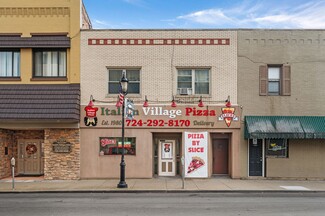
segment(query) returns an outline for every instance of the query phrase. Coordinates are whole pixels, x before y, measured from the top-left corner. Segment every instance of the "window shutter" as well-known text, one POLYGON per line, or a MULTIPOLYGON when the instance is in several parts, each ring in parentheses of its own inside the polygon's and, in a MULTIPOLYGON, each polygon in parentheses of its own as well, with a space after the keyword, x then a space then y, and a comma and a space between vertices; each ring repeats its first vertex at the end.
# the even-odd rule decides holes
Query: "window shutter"
POLYGON ((260 66, 259 69, 259 94, 262 96, 266 96, 268 92, 268 78, 267 67, 265 64, 264 66, 260 66))
POLYGON ((290 96, 291 94, 291 70, 290 66, 286 66, 288 65, 284 66, 283 66, 282 70, 282 74, 281 81, 282 82, 281 87, 282 95, 285 96, 290 96))

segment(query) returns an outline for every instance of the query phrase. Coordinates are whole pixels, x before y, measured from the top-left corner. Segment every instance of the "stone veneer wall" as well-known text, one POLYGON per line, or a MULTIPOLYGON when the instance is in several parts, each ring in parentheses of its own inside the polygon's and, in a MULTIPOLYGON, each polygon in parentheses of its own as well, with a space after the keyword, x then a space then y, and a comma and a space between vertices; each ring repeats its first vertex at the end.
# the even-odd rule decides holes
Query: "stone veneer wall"
MULTIPOLYGON (((0 129, 0 178, 2 178, 7 177, 11 175, 11 170, 10 161, 12 154, 13 156, 13 152, 12 143, 13 145, 12 138, 12 131, 8 130, 0 129), (8 153, 9 154, 5 155, 5 150, 6 146, 8 149, 8 153)), ((17 154, 17 149, 16 147, 16 153, 14 154, 17 154)))
POLYGON ((80 129, 45 129, 44 150, 44 179, 49 180, 75 180, 80 178, 80 129), (72 149, 70 153, 57 153, 53 152, 52 147, 52 143, 60 139, 64 139, 66 142, 70 142, 72 145, 72 149))

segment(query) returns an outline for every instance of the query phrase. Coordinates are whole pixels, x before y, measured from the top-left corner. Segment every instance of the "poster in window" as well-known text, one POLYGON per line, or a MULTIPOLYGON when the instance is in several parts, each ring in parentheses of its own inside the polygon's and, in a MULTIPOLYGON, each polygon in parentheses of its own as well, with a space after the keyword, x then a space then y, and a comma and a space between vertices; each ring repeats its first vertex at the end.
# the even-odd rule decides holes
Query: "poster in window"
POLYGON ((269 141, 268 139, 267 152, 267 156, 282 157, 286 157, 287 153, 287 144, 286 140, 282 139, 270 139, 269 141))
POLYGON ((208 146, 208 132, 200 132, 196 133, 190 132, 185 132, 185 168, 185 177, 188 178, 207 178, 208 176, 208 158, 207 154, 208 146))
MULTIPOLYGON (((99 154, 100 156, 109 155, 118 155, 122 154, 123 150, 122 145, 122 138, 120 137, 100 137, 99 140, 100 141, 99 154)), ((136 155, 136 138, 126 137, 124 143, 124 154, 127 155, 136 155)))
POLYGON ((172 156, 173 156, 172 152, 173 150, 173 146, 171 142, 163 142, 161 146, 162 157, 160 158, 165 159, 173 159, 172 156))

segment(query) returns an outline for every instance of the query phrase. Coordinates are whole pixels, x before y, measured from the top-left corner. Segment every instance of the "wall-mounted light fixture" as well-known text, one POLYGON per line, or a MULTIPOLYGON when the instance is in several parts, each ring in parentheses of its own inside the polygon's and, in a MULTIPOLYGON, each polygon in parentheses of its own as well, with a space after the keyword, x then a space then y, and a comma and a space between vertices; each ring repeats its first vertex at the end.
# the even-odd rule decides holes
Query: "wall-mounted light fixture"
POLYGON ((143 104, 143 107, 148 107, 149 106, 147 96, 145 96, 145 100, 143 104))
POLYGON ((177 105, 175 101, 174 97, 173 95, 172 104, 171 102, 171 107, 177 107, 177 105))
POLYGON ((202 96, 200 96, 200 99, 198 105, 200 107, 204 107, 203 100, 202 101, 202 96))
POLYGON ((224 102, 226 102, 225 106, 227 107, 231 107, 230 96, 228 96, 227 100, 224 102))

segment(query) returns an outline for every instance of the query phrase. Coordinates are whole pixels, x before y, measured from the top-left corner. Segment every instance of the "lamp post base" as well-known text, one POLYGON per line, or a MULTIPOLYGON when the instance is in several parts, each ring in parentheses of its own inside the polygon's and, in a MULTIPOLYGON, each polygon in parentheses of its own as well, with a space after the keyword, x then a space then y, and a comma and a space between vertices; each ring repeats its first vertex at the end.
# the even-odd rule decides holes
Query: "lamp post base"
MULTIPOLYGON (((122 153, 122 157, 120 165, 120 180, 117 186, 117 188, 126 188, 129 186, 126 184, 125 177, 125 169, 126 165, 124 160, 124 156, 122 153)), ((123 146, 124 148, 124 145, 123 146)), ((124 149, 123 150, 124 152, 124 149)))
POLYGON ((125 181, 120 181, 117 186, 117 188, 128 188, 128 186, 125 181))

